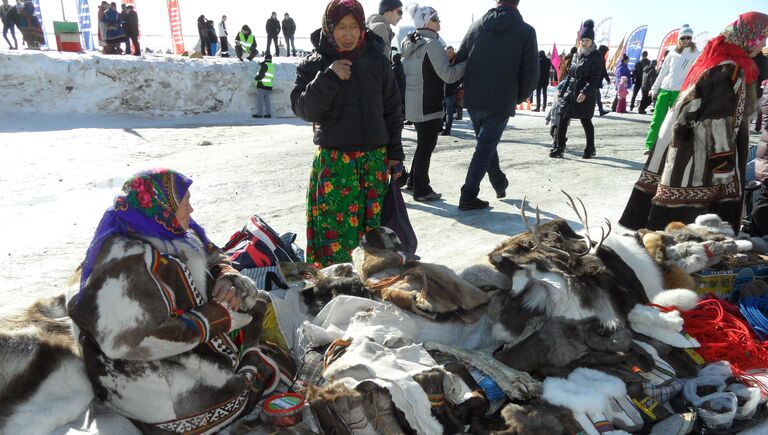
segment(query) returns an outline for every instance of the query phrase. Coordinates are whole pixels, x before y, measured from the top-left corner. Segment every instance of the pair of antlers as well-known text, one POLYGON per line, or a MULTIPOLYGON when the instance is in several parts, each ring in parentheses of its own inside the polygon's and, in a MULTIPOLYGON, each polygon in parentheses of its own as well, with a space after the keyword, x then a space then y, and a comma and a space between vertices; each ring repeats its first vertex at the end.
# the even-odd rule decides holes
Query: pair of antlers
POLYGON ((539 230, 539 226, 541 225, 540 210, 538 206, 536 208, 536 222, 535 226, 530 226, 525 212, 527 197, 524 196, 520 211, 523 222, 530 233, 534 244, 534 249, 539 249, 575 259, 591 255, 595 255, 599 250, 612 231, 612 226, 609 220, 605 219, 608 228, 607 232, 601 226, 601 237, 600 241, 596 243, 592 240, 589 228, 587 210, 582 200, 577 198, 583 212, 580 212, 573 198, 566 192, 561 190, 568 200, 567 204, 576 214, 585 229, 585 233, 584 237, 586 246, 585 250, 581 252, 567 252, 563 250, 549 246, 541 241, 539 230))

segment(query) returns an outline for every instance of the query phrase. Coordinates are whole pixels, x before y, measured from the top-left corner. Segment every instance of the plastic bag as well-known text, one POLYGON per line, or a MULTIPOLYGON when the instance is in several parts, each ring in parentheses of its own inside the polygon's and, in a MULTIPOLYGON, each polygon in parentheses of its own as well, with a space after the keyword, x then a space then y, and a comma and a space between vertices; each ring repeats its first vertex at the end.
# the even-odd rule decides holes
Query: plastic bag
POLYGON ((393 177, 390 181, 389 188, 384 200, 382 212, 381 225, 389 228, 395 232, 401 242, 405 252, 414 255, 417 249, 418 241, 408 216, 408 212, 399 185, 393 177))

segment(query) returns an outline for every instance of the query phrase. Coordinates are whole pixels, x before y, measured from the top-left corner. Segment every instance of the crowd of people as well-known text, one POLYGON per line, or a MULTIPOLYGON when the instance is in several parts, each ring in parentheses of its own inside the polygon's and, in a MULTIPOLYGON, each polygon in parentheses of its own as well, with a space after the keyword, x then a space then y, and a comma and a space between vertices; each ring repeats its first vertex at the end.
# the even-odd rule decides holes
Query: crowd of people
POLYGON ((32 1, 16 0, 16 5, 11 5, 8 0, 3 0, 0 6, 0 17, 3 27, 3 37, 8 44, 10 49, 15 50, 19 50, 19 44, 14 30, 18 29, 22 35, 23 41, 29 49, 38 49, 41 45, 45 44, 45 37, 42 28, 42 24, 35 14, 35 6, 32 1), (13 45, 8 37, 9 32, 13 41, 13 45))

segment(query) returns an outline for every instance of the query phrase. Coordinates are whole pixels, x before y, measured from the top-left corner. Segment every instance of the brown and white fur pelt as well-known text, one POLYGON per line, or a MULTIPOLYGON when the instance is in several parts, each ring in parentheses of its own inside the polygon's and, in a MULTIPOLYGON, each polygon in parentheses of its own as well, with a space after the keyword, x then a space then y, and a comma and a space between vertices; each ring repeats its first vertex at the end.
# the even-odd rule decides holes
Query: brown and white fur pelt
POLYGON ((390 228, 380 227, 369 231, 361 239, 360 246, 353 251, 352 256, 356 272, 365 285, 371 290, 374 295, 399 307, 435 320, 452 320, 475 321, 482 315, 480 311, 490 299, 487 293, 461 278, 450 269, 444 266, 420 262, 402 251, 402 245, 397 236, 390 228))
MULTIPOLYGON (((597 254, 581 258, 570 269, 563 259, 545 250, 534 249, 534 243, 529 230, 506 240, 480 263, 461 272, 462 278, 483 289, 496 289, 489 304, 489 314, 496 323, 493 330, 495 339, 512 342, 525 338, 523 331, 528 320, 537 315, 577 320, 596 316, 606 328, 617 328, 626 324, 626 316, 635 304, 650 302, 690 309, 696 300, 695 294, 687 291, 666 291, 660 266, 652 259, 639 238, 634 234, 611 233, 597 254)), ((539 237, 553 247, 569 251, 583 245, 583 238, 572 230, 564 220, 558 219, 538 226, 539 237)))
POLYGON ((78 417, 87 408, 93 397, 91 385, 85 373, 85 367, 72 334, 71 323, 66 314, 63 295, 54 298, 38 300, 28 308, 17 314, 0 319, 0 434, 46 434, 78 417))

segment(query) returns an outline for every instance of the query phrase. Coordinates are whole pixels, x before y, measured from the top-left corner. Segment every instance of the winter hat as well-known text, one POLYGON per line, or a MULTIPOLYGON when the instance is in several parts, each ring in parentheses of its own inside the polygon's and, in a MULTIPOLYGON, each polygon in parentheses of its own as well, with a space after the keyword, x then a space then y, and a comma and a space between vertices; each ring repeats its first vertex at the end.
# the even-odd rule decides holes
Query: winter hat
POLYGON ((594 24, 594 20, 588 19, 583 23, 581 32, 580 33, 579 39, 584 39, 586 38, 594 41, 595 37, 594 24))
POLYGON ((386 12, 399 8, 403 6, 402 2, 399 0, 382 0, 379 4, 379 14, 383 15, 386 12))
POLYGON ((360 26, 361 30, 365 28, 365 14, 362 5, 356 0, 333 0, 328 3, 323 19, 323 30, 326 35, 332 35, 334 27, 347 15, 352 14, 353 16, 360 26))
POLYGON ((689 37, 693 38, 694 31, 693 30, 688 24, 684 24, 679 31, 679 33, 678 37, 680 38, 684 36, 689 36, 689 37))
POLYGON ((427 24, 432 18, 438 14, 436 10, 429 6, 420 6, 416 3, 411 3, 406 8, 408 13, 412 16, 416 29, 420 29, 425 28, 427 24))

